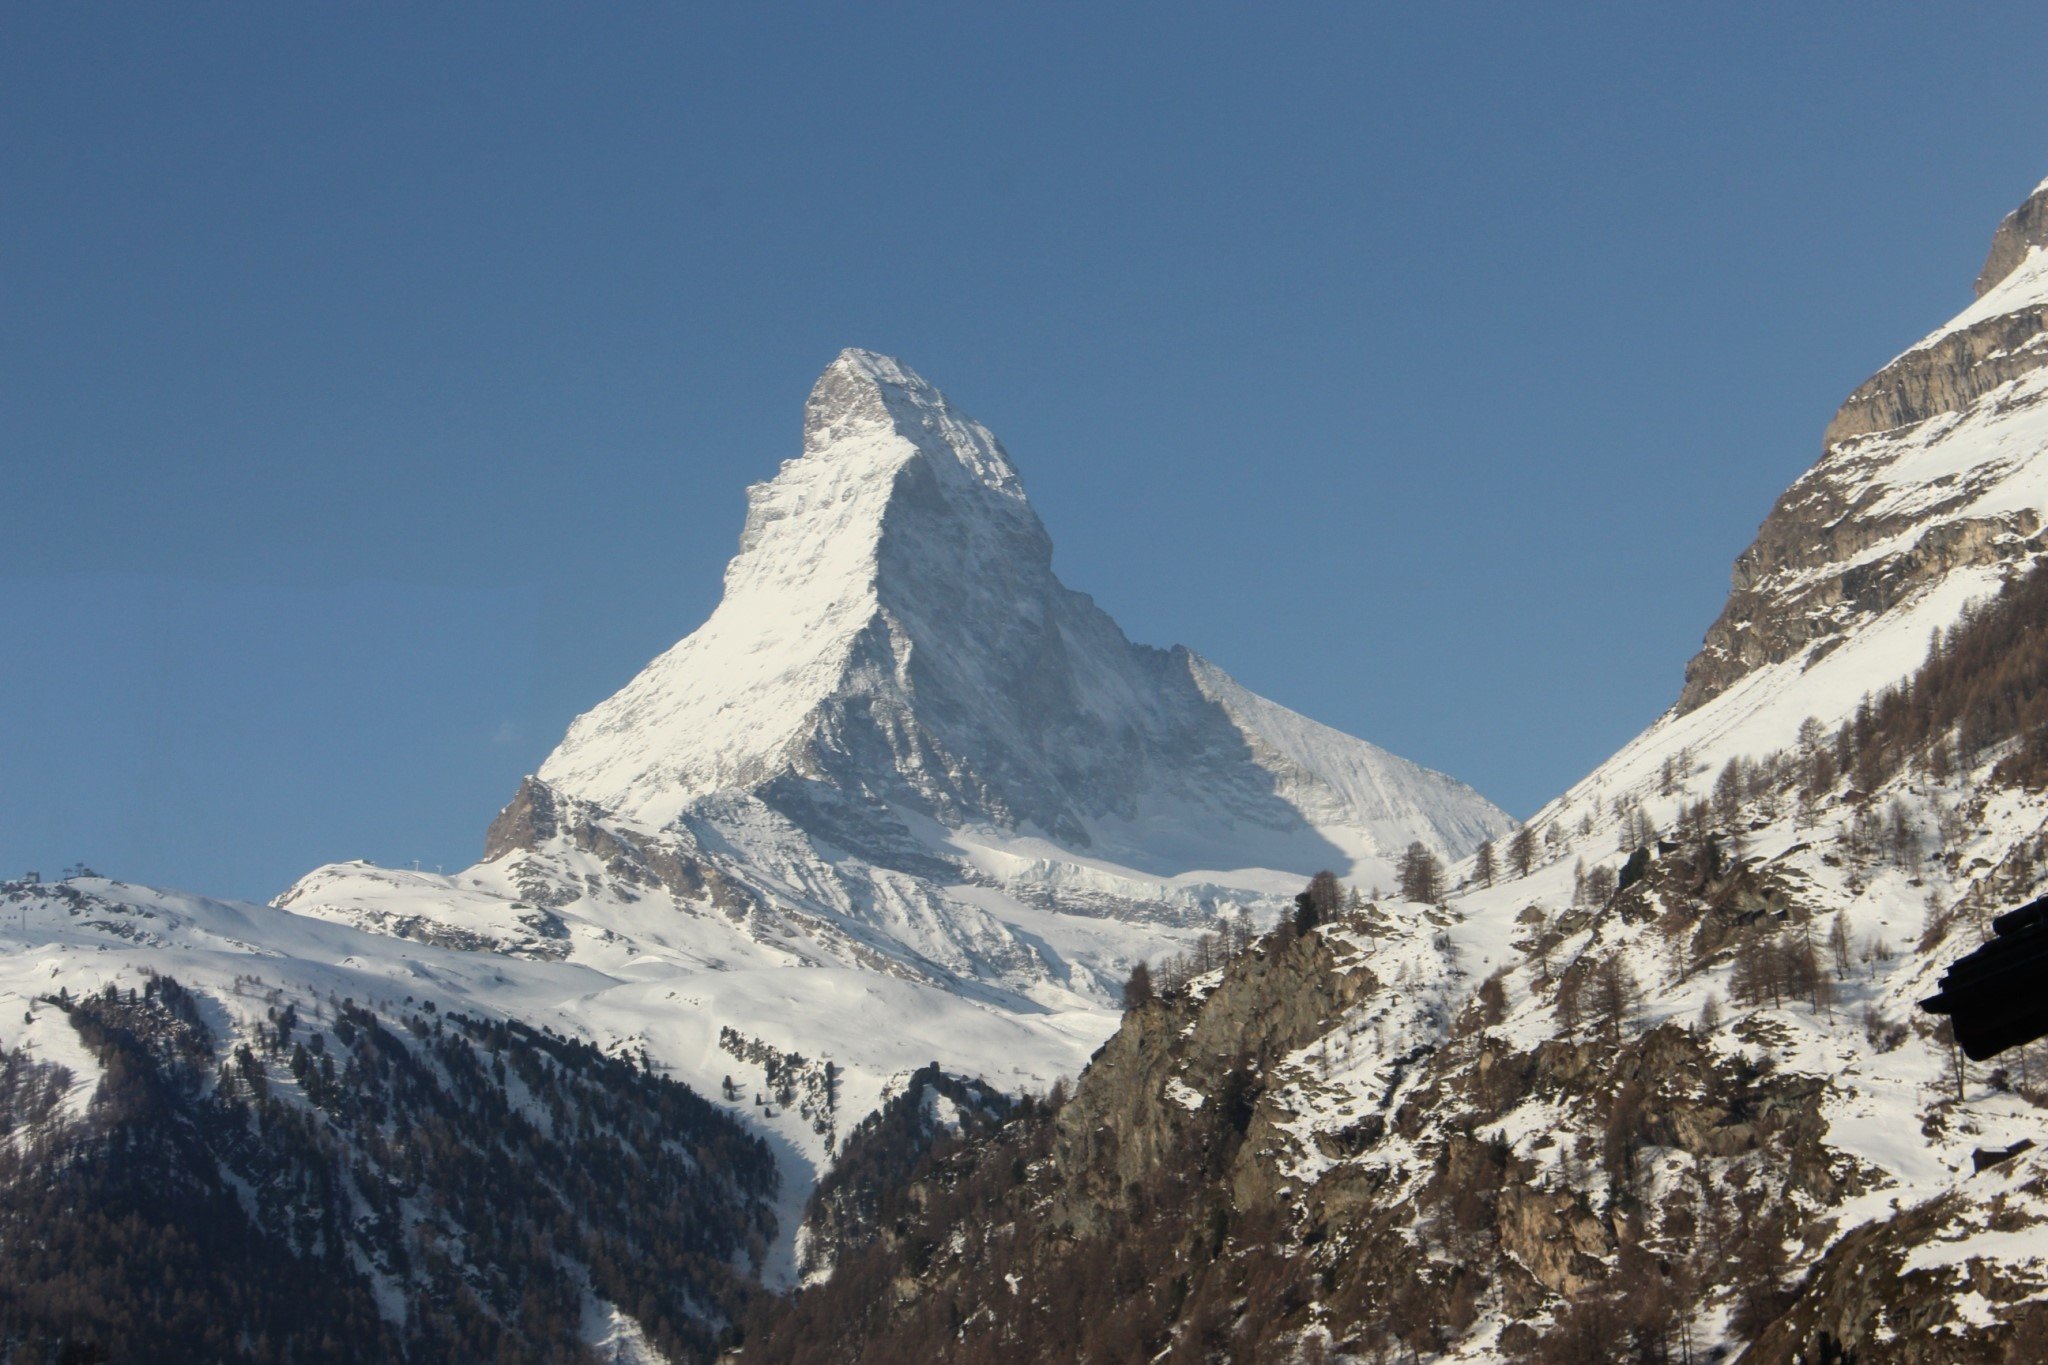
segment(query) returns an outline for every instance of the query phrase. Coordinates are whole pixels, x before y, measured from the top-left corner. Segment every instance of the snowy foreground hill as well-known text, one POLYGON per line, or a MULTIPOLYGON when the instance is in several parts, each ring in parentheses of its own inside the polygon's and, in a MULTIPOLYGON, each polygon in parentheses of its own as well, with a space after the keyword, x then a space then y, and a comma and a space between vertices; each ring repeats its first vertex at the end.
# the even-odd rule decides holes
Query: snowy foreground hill
MULTIPOLYGON (((165 1260, 190 1219, 336 1289, 322 1304, 340 1341, 369 1321, 405 1350, 550 1353, 573 1339, 629 1357, 698 1353, 733 1321, 747 1281, 790 1282, 805 1196, 858 1123, 929 1061, 1013 1095, 1074 1076, 1118 1021, 1119 987, 1135 961, 1181 951, 1226 927, 1264 929, 1317 869, 1381 886, 1410 842, 1455 859, 1513 823, 1469 788, 1254 696, 1194 653, 1133 645, 1104 613, 1052 575, 1050 543, 996 438, 896 360, 848 350, 823 373, 806 407, 802 454, 750 493, 742 542, 712 618, 576 724, 488 830, 483 862, 450 877, 350 863, 316 869, 268 908, 90 879, 10 887, 0 908, 0 1044, 11 1050, 0 1123, 23 1151, 76 1151, 175 1150, 174 1170, 112 1203, 163 1231, 165 1260), (680 1242, 607 1199, 638 1179, 669 1189, 690 1225, 680 1242), (522 1249, 564 1216, 590 1229, 525 1300, 509 1287, 541 1273, 522 1249), (485 1166, 537 1180, 501 1209, 471 1187, 470 1149, 485 1166), (163 1101, 107 1108, 108 1080, 163 1101), (594 1184, 566 1185, 559 1171, 589 1168, 594 1184)), ((226 1337, 254 1359, 273 1324, 230 1314, 226 1337)), ((0 1333, 58 1312, 0 1298, 0 1333)))
POLYGON ((1040 1106, 926 1167, 864 1233, 842 1227, 835 1276, 756 1324, 744 1360, 1164 1360, 2035 1362, 2048 1358, 2048 1058, 2038 1043, 1976 1066, 1949 1045, 1944 1022, 1917 1009, 1948 964, 1989 937, 1989 918, 2043 893, 2048 869, 2048 197, 2046 183, 2000 227, 1973 304, 1857 389, 1826 432, 1823 457, 1770 512, 1673 710, 1503 842, 1460 866, 1437 904, 1330 905, 1201 971, 1167 973, 1159 998, 1137 1005, 1062 1106, 1040 1106))

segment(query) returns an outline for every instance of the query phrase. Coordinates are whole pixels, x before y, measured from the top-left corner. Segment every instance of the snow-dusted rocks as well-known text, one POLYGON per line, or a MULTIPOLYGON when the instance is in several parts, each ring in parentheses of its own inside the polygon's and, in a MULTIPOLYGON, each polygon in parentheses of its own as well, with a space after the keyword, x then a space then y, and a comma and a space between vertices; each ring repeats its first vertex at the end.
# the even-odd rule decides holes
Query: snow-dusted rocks
POLYGON ((1783 495, 1734 567, 1732 596, 1688 669, 1679 711, 1693 711, 1765 666, 1785 663, 1802 672, 1874 617, 1914 605, 1965 573, 1982 593, 2005 567, 2042 549, 2042 509, 2048 506, 2048 463, 2039 458, 2048 434, 2048 238, 2048 183, 2002 224, 1973 304, 1885 367, 1848 397, 1825 433, 1823 458, 1783 495))

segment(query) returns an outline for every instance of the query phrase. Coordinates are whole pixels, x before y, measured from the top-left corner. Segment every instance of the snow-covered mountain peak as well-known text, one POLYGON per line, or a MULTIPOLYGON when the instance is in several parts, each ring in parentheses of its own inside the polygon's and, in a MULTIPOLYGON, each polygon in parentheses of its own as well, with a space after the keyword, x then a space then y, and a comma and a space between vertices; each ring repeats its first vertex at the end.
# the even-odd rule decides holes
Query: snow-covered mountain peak
POLYGON ((649 825, 667 825, 689 801, 713 792, 751 789, 790 771, 816 772, 802 752, 813 739, 839 750, 845 727, 827 703, 886 692, 891 715, 908 714, 925 660, 1003 654, 1006 640, 1044 620, 1046 598, 1063 593, 1052 576, 1050 542, 997 438, 899 360, 849 348, 823 372, 807 401, 802 455, 747 491, 748 511, 738 553, 726 569, 724 597, 710 619, 603 704, 579 719, 538 775, 559 790, 649 825))
POLYGON ((942 393, 897 358, 861 348, 851 347, 842 350, 816 381, 805 404, 805 453, 829 448, 843 429, 858 425, 887 426, 901 421, 915 428, 924 416, 950 411, 950 405, 942 393))
POLYGON ((1503 815, 1467 788, 1245 693, 1211 666, 1132 643, 1105 613, 1053 575, 1051 544, 997 438, 899 360, 847 349, 824 372, 807 401, 804 454, 749 491, 748 525, 711 619, 575 725, 538 774, 549 787, 652 830, 671 826, 702 800, 721 794, 759 796, 815 833, 823 820, 843 848, 901 842, 904 818, 1052 838, 1070 848, 1120 847, 1150 864, 1142 830, 1171 829, 1210 859, 1254 829, 1264 849, 1275 836, 1300 846, 1270 867, 1306 872, 1359 854, 1388 856, 1415 837, 1450 854, 1506 827, 1503 815), (1359 836, 1333 843, 1319 834, 1336 826, 1359 836))
POLYGON ((1091 599, 1058 581, 1048 539, 996 437, 898 360, 853 349, 833 360, 809 396, 801 454, 748 491, 747 526, 711 617, 580 719, 492 825, 482 862, 452 877, 340 863, 313 871, 279 901, 280 910, 451 951, 587 970, 607 980, 577 985, 579 1030, 629 1036, 709 1093, 741 1066, 774 1068, 740 1091, 782 1096, 793 1068, 811 1067, 843 1110, 782 1098, 752 1114, 813 1162, 834 1151, 836 1121, 858 1118, 898 1073, 932 1059, 1013 1087, 1071 1073, 1115 1023, 1119 988, 1135 962, 1194 945, 1206 930, 1270 921, 1319 868, 1369 887, 1392 882, 1394 858, 1415 840, 1453 858, 1514 823, 1471 788, 1259 698, 1189 651, 1135 645, 1091 599))
POLYGON ((899 359, 859 348, 845 348, 821 374, 806 401, 803 440, 804 458, 829 460, 880 444, 905 443, 944 466, 950 463, 980 482, 1021 499, 1022 491, 1006 453, 989 430, 953 406, 944 394, 899 359))

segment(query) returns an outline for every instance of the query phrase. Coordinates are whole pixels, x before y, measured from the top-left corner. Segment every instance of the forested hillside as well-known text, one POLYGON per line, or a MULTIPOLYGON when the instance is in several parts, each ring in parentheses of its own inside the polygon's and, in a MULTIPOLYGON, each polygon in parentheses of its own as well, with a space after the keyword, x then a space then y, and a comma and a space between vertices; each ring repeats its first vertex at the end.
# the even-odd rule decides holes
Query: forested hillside
POLYGON ((695 1094, 627 1060, 516 1022, 440 1013, 430 1001, 393 1014, 345 999, 304 1007, 248 976, 236 990, 276 1001, 249 1036, 220 1035, 221 1004, 156 975, 141 986, 73 997, 63 988, 34 1007, 61 1014, 99 1070, 96 1084, 14 1049, 1 1067, 0 1332, 17 1344, 12 1360, 313 1361, 434 1360, 557 1361, 656 1351, 673 1361, 704 1359, 750 1293, 750 1273, 770 1234, 775 1169, 763 1143, 695 1094), (622 1339, 610 1317, 614 1305, 633 1319, 622 1339))

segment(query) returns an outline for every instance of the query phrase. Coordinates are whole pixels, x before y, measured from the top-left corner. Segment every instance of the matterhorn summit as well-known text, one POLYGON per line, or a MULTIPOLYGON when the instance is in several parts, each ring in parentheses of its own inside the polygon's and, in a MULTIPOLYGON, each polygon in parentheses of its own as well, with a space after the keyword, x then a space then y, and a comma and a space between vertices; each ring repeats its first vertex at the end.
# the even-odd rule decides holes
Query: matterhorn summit
POLYGON ((1135 647, 1091 600, 1062 586, 1051 569, 1052 547, 999 441, 898 360, 848 349, 821 376, 806 406, 803 455, 748 492, 749 516, 712 618, 576 724, 537 774, 549 787, 646 828, 666 828, 718 793, 751 792, 801 822, 837 819, 851 800, 864 820, 899 829, 905 816, 1047 838, 1075 850, 1114 850, 1161 871, 1216 867, 1254 836, 1262 849, 1292 845, 1275 867, 1296 873, 1398 850, 1413 838, 1453 855, 1504 827, 1499 813, 1466 787, 1256 699, 1192 653, 1135 647), (1206 849, 1162 850, 1148 831, 1195 820, 1206 849))
MULTIPOLYGON (((612 982, 581 993, 573 1025, 648 1047, 702 1087, 719 1084, 740 1053, 829 1059, 846 1096, 877 1095, 889 1076, 932 1059, 1010 1087, 1070 1073, 1111 1025, 1119 985, 1135 960, 1158 957, 1231 920, 1269 921, 1314 871, 1327 868, 1364 887, 1392 884, 1392 859, 1415 840, 1452 859, 1513 823, 1470 788, 1253 695, 1193 652, 1134 645, 1100 608, 1054 576, 1051 544, 1000 441, 899 360, 848 349, 823 372, 806 403, 801 454, 748 492, 745 527, 711 618, 581 718, 490 827, 484 862, 451 878, 351 863, 316 869, 278 902, 282 907, 409 940, 583 967, 612 982)), ((807 1151, 837 1123, 811 1113, 791 1135, 807 1151)))
MULTIPOLYGON (((800 772, 813 777, 832 749, 886 753, 890 772, 918 763, 934 735, 918 710, 940 712, 972 700, 957 695, 964 670, 986 667, 1005 694, 979 710, 998 708, 1052 642, 1050 544, 997 441, 898 361, 849 349, 825 371, 807 403, 802 457, 786 462, 776 478, 751 488, 740 551, 727 569, 723 599, 707 623, 654 662, 618 694, 578 720, 539 774, 550 785, 638 822, 665 826, 694 799, 800 772), (971 651, 973 659, 933 657, 950 648, 971 651)), ((935 787, 925 799, 948 804, 935 787)))

